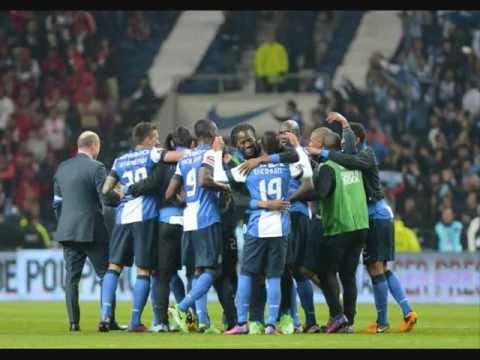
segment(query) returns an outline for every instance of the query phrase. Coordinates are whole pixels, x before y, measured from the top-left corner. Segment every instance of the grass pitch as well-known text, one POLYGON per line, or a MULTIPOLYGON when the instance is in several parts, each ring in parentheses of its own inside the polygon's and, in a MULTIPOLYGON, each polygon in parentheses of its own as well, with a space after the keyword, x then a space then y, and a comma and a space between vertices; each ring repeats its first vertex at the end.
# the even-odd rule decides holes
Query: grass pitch
MULTIPOLYGON (((480 309, 478 305, 467 306, 445 305, 414 305, 415 309, 419 315, 419 321, 411 333, 399 333, 401 313, 396 303, 389 306, 389 318, 392 329, 390 333, 375 335, 361 333, 375 317, 374 305, 358 305, 355 334, 312 334, 267 336, 261 335, 230 336, 205 334, 189 334, 171 333, 167 334, 149 333, 131 333, 121 332, 99 333, 96 330, 99 314, 99 304, 92 302, 81 302, 81 332, 71 334, 68 330, 66 309, 63 302, 17 302, 0 304, 0 348, 277 348, 406 348, 480 348, 480 309)), ((117 306, 117 316, 121 324, 128 324, 131 306, 130 302, 120 302, 117 306)), ((209 303, 210 315, 218 329, 221 328, 221 309, 218 303, 209 303)), ((327 317, 326 305, 317 305, 317 318, 319 323, 323 323, 327 317)), ((151 318, 151 307, 148 303, 142 320, 149 327, 151 318)))

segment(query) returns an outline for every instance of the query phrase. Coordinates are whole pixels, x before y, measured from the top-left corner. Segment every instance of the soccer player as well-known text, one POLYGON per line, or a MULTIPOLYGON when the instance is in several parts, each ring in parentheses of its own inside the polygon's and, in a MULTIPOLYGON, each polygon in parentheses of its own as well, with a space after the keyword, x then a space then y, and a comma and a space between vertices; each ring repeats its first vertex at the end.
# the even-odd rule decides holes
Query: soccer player
MULTIPOLYGON (((148 330, 141 322, 141 314, 147 300, 150 286, 150 273, 154 266, 154 258, 152 254, 156 249, 156 218, 158 214, 157 199, 152 196, 145 196, 137 198, 130 196, 124 196, 116 209, 116 218, 109 250, 109 262, 108 269, 102 284, 102 304, 101 319, 98 330, 102 332, 109 331, 109 320, 111 316, 111 306, 118 283, 118 278, 124 266, 131 267, 134 259, 137 267, 137 277, 134 288, 132 314, 128 330, 135 332, 143 332, 148 330)), ((155 147, 158 141, 158 132, 155 126, 150 123, 143 122, 136 125, 132 134, 135 149, 115 159, 111 172, 107 177, 101 191, 105 194, 109 193, 119 181, 123 186, 129 186, 151 175, 154 164, 160 161, 166 156, 165 152, 155 147)))
MULTIPOLYGON (((176 171, 170 182, 165 195, 167 201, 176 195, 183 183, 186 195, 186 206, 184 210, 184 219, 182 245, 182 262, 187 268, 194 268, 194 277, 192 281, 192 288, 181 302, 169 310, 182 332, 188 332, 187 317, 187 311, 193 304, 208 292, 214 281, 220 274, 221 269, 222 241, 222 229, 220 223, 220 214, 218 202, 218 191, 229 191, 228 185, 214 181, 213 174, 215 158, 212 146, 214 139, 221 142, 220 138, 216 138, 216 126, 212 121, 201 119, 194 124, 194 131, 199 145, 178 162, 176 171)), ((197 304, 197 313, 199 308, 201 304, 197 304)))
MULTIPOLYGON (((277 320, 280 302, 280 279, 285 267, 288 242, 288 234, 290 230, 290 224, 288 211, 289 203, 285 200, 288 195, 289 183, 292 178, 302 176, 302 170, 295 166, 280 163, 278 164, 261 164, 246 175, 241 175, 240 166, 228 171, 230 181, 246 183, 251 197, 250 206, 252 210, 249 218, 247 234, 245 241, 241 272, 236 296, 237 302, 237 314, 238 322, 236 326, 224 334, 230 335, 249 334, 247 318, 251 294, 252 277, 260 273, 265 273, 267 286, 267 322, 264 334, 272 335, 276 334, 275 325, 277 320), (265 202, 275 203, 275 207, 271 210, 261 209, 265 202)), ((280 144, 276 133, 267 131, 262 138, 261 143, 263 155, 278 153, 280 149, 280 144)))
MULTIPOLYGON (((307 243, 309 240, 309 233, 311 214, 307 202, 300 201, 296 201, 291 204, 290 210, 291 230, 289 236, 289 245, 287 259, 287 265, 288 269, 284 275, 291 278, 293 276, 296 283, 291 285, 291 301, 289 309, 279 309, 284 312, 280 319, 280 324, 289 310, 293 319, 295 328, 295 332, 315 333, 321 331, 316 322, 312 285, 306 274, 312 274, 311 269, 307 270, 305 265, 313 263, 310 257, 315 255, 308 251, 311 247, 307 243), (304 311, 306 322, 305 327, 302 327, 296 309, 296 295, 297 291, 304 311)), ((290 144, 292 137, 288 134, 293 134, 297 140, 301 136, 299 126, 297 122, 292 120, 287 120, 281 124, 279 131, 279 137, 281 144, 285 147, 292 146, 296 147, 301 159, 297 164, 302 167, 304 177, 311 178, 312 174, 312 168, 307 154, 304 148, 297 143, 290 144)), ((293 179, 289 184, 289 193, 292 194, 300 187, 300 180, 293 179)))
MULTIPOLYGON (((332 161, 328 161, 315 168, 313 180, 313 189, 311 182, 305 182, 296 193, 290 197, 290 201, 300 200, 309 190, 314 190, 313 199, 319 200, 319 205, 324 231, 320 264, 320 278, 323 292, 333 319, 327 327, 326 332, 330 333, 342 331, 351 332, 354 328, 349 328, 349 324, 353 324, 356 311, 357 290, 356 285, 356 271, 361 251, 365 242, 368 226, 368 213, 365 193, 361 173, 355 170, 349 170, 332 161), (343 310, 340 303, 337 276, 338 271, 343 289, 343 310)), ((340 149, 340 136, 327 128, 319 128, 312 132, 309 146, 318 149, 340 149)))
POLYGON ((378 164, 373 149, 365 143, 365 128, 359 123, 349 123, 345 117, 338 113, 329 113, 327 120, 331 122, 339 122, 342 126, 346 152, 330 151, 324 151, 320 155, 348 168, 361 170, 368 202, 369 225, 366 246, 363 255, 363 261, 372 280, 375 303, 377 311, 377 320, 368 327, 367 331, 374 333, 382 333, 388 331, 389 327, 387 311, 388 291, 392 294, 402 310, 403 319, 400 325, 400 332, 407 332, 412 330, 418 319, 417 313, 412 310, 402 286, 397 276, 388 268, 387 263, 394 260, 394 235, 393 212, 384 199, 380 184, 378 164))
MULTIPOLYGON (((144 195, 159 195, 158 227, 157 266, 151 277, 151 289, 150 294, 153 310, 153 323, 150 330, 156 332, 166 332, 170 330, 168 319, 168 308, 170 289, 171 281, 180 281, 180 284, 173 284, 183 290, 183 294, 177 295, 179 303, 184 297, 183 283, 177 274, 177 270, 181 269, 181 239, 183 232, 183 213, 184 203, 182 199, 174 198, 165 202, 165 192, 170 179, 175 173, 176 163, 159 162, 155 166, 151 176, 128 187, 127 194, 136 197, 144 195)), ((183 155, 187 154, 193 143, 193 138, 187 128, 180 127, 166 137, 165 149, 178 152, 183 155)))
MULTIPOLYGON (((233 168, 239 165, 245 170, 253 169, 261 163, 293 163, 299 161, 299 155, 294 149, 290 148, 281 149, 282 153, 269 155, 264 153, 262 156, 256 137, 256 133, 254 127, 246 123, 234 127, 231 132, 231 143, 236 147, 227 166, 229 168, 233 168)), ((259 274, 253 279, 252 286, 252 292, 249 313, 249 334, 256 335, 264 333, 264 313, 266 301, 266 297, 265 278, 263 274, 259 274)), ((248 208, 250 199, 248 190, 245 184, 237 184, 233 189, 233 199, 238 213, 243 214, 243 224, 248 224, 250 211, 248 208)), ((269 206, 268 200, 264 205, 269 206)))

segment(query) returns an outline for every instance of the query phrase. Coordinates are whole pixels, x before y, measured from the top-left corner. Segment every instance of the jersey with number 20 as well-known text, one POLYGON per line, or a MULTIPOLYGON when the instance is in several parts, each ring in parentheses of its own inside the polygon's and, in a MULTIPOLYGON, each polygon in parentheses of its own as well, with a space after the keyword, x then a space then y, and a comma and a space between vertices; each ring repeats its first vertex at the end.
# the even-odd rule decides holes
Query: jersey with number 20
MULTIPOLYGON (((142 180, 151 175, 154 164, 160 161, 164 150, 157 148, 145 148, 131 151, 115 159, 112 170, 118 181, 124 186, 129 186, 142 180)), ((125 224, 138 222, 158 217, 158 206, 157 199, 153 196, 140 196, 136 198, 129 195, 123 197, 116 209, 116 224, 125 224)))

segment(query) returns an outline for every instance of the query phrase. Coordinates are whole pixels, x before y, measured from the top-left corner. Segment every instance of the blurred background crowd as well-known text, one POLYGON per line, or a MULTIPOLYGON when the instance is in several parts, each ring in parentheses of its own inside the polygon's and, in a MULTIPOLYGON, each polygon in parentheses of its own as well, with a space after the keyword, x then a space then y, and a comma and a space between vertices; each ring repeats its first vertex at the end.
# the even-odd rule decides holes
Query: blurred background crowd
MULTIPOLYGON (((342 38, 336 32, 344 19, 334 11, 294 11, 290 12, 264 11, 228 12, 222 29, 221 47, 216 48, 215 42, 198 68, 200 72, 219 71, 208 59, 222 50, 220 71, 226 73, 244 71, 254 73, 256 92, 313 92, 318 94, 318 104, 312 109, 299 109, 293 99, 286 104, 286 116, 300 120, 309 111, 313 122, 305 124, 304 139, 315 127, 326 126, 325 118, 328 111, 339 111, 349 120, 363 123, 367 130, 367 141, 375 149, 387 198, 396 213, 396 250, 478 251, 480 244, 480 24, 476 16, 462 17, 461 12, 421 11, 401 11, 402 40, 393 57, 387 58, 381 53, 372 53, 365 87, 357 87, 346 77, 335 89, 315 82, 289 81, 288 73, 310 73, 319 66, 329 70, 332 55, 328 50, 330 44, 337 42, 337 49, 342 47, 342 38), (253 62, 246 67, 242 57, 249 53, 253 62), (264 31, 265 24, 277 24, 274 31, 264 31), (317 30, 309 33, 308 26, 317 30)), ((151 120, 164 100, 155 96, 146 74, 149 61, 175 24, 180 11, 51 11, 47 12, 1 11, 0 20, 0 248, 38 248, 55 246, 50 240, 56 224, 51 205, 53 196, 52 179, 59 162, 76 153, 76 137, 83 129, 94 129, 102 139, 101 160, 109 167, 114 157, 128 146, 128 130, 140 121, 151 120), (148 54, 143 65, 132 57, 139 49, 148 54)), ((196 87, 208 93, 208 89, 186 80, 178 91, 188 92, 196 87)))

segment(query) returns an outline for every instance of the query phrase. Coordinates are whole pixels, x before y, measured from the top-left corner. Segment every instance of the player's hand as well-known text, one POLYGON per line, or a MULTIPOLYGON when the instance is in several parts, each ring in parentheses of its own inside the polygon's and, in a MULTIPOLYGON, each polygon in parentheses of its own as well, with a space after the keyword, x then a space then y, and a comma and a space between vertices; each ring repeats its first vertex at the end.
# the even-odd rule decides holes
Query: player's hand
POLYGON ((186 201, 186 194, 183 188, 182 187, 181 191, 179 191, 176 195, 176 199, 181 203, 185 203, 186 201))
POLYGON ((330 125, 331 124, 335 122, 342 124, 342 127, 348 127, 348 121, 344 116, 337 112, 330 112, 329 114, 328 112, 327 121, 330 125))
POLYGON ((322 150, 317 148, 311 147, 306 147, 307 152, 311 155, 314 155, 319 156, 321 151, 322 150))
POLYGON ((221 136, 216 136, 212 144, 212 149, 215 151, 223 151, 223 150, 225 146, 223 139, 221 136))
POLYGON ((301 146, 300 145, 299 141, 297 137, 294 133, 290 132, 286 132, 285 135, 287 138, 290 144, 295 148, 299 146, 301 146))
POLYGON ((290 207, 290 203, 289 201, 277 200, 267 200, 266 203, 268 209, 276 211, 285 211, 289 209, 290 207))
POLYGON ((257 158, 249 159, 242 163, 239 168, 239 171, 241 175, 245 175, 249 173, 249 172, 260 164, 262 163, 263 159, 260 157, 257 158))
POLYGON ((232 155, 228 153, 225 153, 223 156, 223 162, 227 164, 232 160, 232 155))
POLYGON ((124 190, 120 184, 118 182, 115 187, 113 189, 114 193, 118 196, 120 200, 125 196, 125 191, 127 191, 126 189, 124 192, 124 190))

